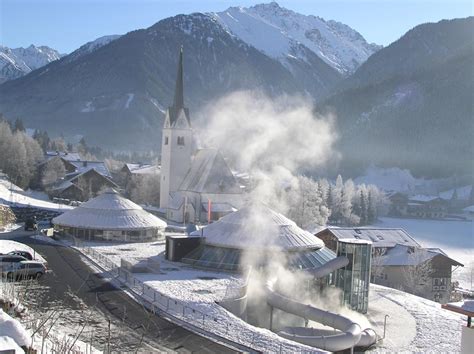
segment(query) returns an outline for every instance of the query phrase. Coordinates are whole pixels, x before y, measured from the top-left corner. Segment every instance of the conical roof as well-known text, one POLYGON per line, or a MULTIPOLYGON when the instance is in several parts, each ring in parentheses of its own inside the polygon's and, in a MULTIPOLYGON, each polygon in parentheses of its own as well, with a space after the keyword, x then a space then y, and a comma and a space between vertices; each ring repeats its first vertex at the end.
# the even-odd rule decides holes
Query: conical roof
POLYGON ((142 207, 123 197, 119 193, 113 189, 109 189, 98 196, 84 203, 78 207, 63 214, 53 219, 53 223, 57 225, 89 229, 114 230, 135 230, 151 228, 164 228, 167 226, 166 222, 142 209, 142 207))
POLYGON ((318 238, 309 232, 302 229, 296 225, 296 223, 261 203, 252 203, 247 206, 235 212, 225 216, 218 221, 205 227, 202 232, 206 244, 221 247, 243 249, 277 249, 289 251, 303 249, 318 249, 323 247, 324 243, 318 238))

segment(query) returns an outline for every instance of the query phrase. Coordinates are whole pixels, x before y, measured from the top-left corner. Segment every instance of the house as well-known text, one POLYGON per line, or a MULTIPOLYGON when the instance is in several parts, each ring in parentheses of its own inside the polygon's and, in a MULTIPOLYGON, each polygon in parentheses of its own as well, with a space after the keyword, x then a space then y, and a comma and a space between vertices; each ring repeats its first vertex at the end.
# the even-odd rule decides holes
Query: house
POLYGON ((391 216, 398 217, 402 217, 407 215, 408 197, 406 194, 399 192, 395 192, 388 195, 387 196, 388 198, 391 203, 389 211, 389 215, 391 216))
POLYGON ((474 203, 474 199, 473 186, 471 185, 466 185, 461 187, 455 188, 448 190, 439 193, 440 198, 446 201, 450 212, 457 213, 461 211, 462 209, 471 205, 474 203))
POLYGON ((328 248, 336 250, 337 241, 345 239, 356 239, 372 241, 372 282, 394 288, 401 289, 432 300, 444 303, 449 301, 451 290, 451 279, 452 267, 464 266, 462 264, 452 259, 440 249, 424 248, 403 229, 390 228, 343 228, 329 227, 317 233, 317 237, 324 241, 328 248))
POLYGON ((389 214, 390 216, 399 217, 428 218, 437 219, 446 217, 448 209, 449 203, 444 199, 439 196, 423 195, 417 195, 409 196, 400 192, 396 192, 388 196, 391 203, 389 214))
POLYGON ((471 205, 463 209, 463 214, 467 220, 474 220, 474 205, 471 205))
POLYGON ((79 171, 68 174, 63 178, 55 182, 49 190, 50 197, 76 201, 85 201, 93 197, 97 196, 99 192, 107 188, 115 188, 119 187, 113 181, 103 174, 98 171, 93 167, 90 167, 86 169, 80 169, 79 171))
POLYGON ((125 187, 134 179, 140 179, 149 176, 156 177, 159 181, 160 177, 161 166, 157 165, 136 163, 126 163, 120 171, 120 183, 125 187))
POLYGON ((168 108, 162 133, 160 196, 160 207, 164 212, 169 220, 177 222, 201 222, 215 220, 239 208, 243 202, 243 189, 232 172, 222 154, 217 149, 209 148, 201 149, 197 148, 188 108, 184 107, 183 66, 183 53, 181 48, 179 59, 178 70, 173 105, 168 108))
POLYGON ((438 196, 420 195, 417 195, 409 197, 407 207, 407 216, 419 218, 424 218, 437 219, 446 217, 448 209, 448 205, 445 200, 438 196))

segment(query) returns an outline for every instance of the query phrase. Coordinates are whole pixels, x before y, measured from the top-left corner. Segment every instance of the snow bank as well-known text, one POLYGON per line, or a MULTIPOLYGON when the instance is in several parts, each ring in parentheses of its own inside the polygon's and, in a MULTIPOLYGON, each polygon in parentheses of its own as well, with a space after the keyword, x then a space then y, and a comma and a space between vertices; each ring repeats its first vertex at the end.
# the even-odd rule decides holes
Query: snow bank
POLYGON ((21 194, 19 191, 9 189, 3 185, 0 184, 0 202, 4 204, 22 207, 34 207, 42 209, 54 210, 61 211, 73 209, 73 207, 61 204, 54 203, 30 197, 31 196, 21 194))
POLYGON ((7 336, 0 336, 0 352, 6 351, 7 352, 11 354, 11 353, 18 354, 23 354, 24 350, 11 338, 7 336))
POLYGON ((0 308, 0 336, 6 336, 10 337, 20 346, 28 346, 30 343, 30 338, 27 332, 21 323, 17 320, 11 317, 0 308))

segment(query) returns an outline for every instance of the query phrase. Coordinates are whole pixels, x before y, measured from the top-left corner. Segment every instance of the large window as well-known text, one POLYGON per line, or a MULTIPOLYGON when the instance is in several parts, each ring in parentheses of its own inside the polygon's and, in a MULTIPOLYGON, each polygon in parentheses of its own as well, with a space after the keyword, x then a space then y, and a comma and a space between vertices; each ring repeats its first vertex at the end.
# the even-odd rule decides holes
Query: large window
POLYGON ((177 144, 183 146, 185 145, 184 137, 182 137, 178 136, 177 139, 177 144))

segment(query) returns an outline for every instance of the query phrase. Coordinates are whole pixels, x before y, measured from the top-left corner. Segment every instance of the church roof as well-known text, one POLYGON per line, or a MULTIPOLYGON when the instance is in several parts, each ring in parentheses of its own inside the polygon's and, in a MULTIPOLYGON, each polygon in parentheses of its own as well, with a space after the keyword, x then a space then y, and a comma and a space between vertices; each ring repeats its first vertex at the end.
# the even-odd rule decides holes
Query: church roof
POLYGON ((152 214, 146 212, 143 208, 131 201, 123 197, 116 191, 110 188, 100 195, 61 215, 53 219, 53 223, 58 225, 90 229, 113 230, 128 230, 154 228, 165 228, 167 223, 152 214))
POLYGON ((205 239, 205 244, 220 247, 255 250, 276 248, 282 250, 291 251, 309 249, 318 249, 324 247, 324 243, 309 232, 300 228, 291 220, 281 214, 274 211, 262 203, 252 203, 233 213, 227 215, 223 217, 218 221, 209 225, 202 230, 202 234, 205 239))
POLYGON ((220 194, 239 194, 242 192, 239 184, 235 178, 219 150, 212 148, 205 148, 197 151, 190 168, 179 188, 180 191, 189 191, 201 193, 220 194))

